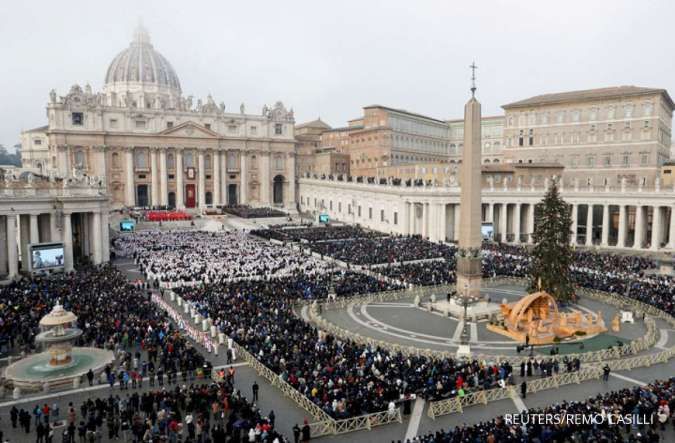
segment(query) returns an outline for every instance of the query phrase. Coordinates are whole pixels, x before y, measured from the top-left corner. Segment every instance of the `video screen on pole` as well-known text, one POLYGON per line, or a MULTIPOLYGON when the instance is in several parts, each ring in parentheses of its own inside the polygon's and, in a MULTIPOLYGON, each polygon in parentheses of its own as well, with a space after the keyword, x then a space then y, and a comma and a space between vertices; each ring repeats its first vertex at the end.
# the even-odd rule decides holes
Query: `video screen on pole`
POLYGON ((488 240, 492 240, 494 236, 494 232, 493 225, 492 223, 483 223, 481 227, 481 232, 483 239, 488 240))
POLYGON ((63 243, 50 243, 46 244, 40 244, 30 245, 31 269, 35 271, 58 268, 62 268, 64 265, 64 248, 63 243))
POLYGON ((129 232, 134 231, 135 227, 135 222, 132 220, 124 220, 120 222, 120 230, 124 232, 129 232))
POLYGON ((327 214, 320 214, 319 217, 319 222, 321 223, 328 224, 329 222, 329 215, 327 214))

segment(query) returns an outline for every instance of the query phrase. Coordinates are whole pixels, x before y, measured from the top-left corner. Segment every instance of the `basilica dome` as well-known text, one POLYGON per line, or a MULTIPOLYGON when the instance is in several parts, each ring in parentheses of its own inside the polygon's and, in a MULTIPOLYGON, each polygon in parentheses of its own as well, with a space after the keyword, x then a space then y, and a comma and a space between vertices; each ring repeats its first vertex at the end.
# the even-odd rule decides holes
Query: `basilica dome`
POLYGON ((167 94, 174 96, 180 96, 181 92, 180 82, 175 71, 166 58, 153 48, 150 42, 149 34, 143 26, 139 25, 134 34, 134 38, 130 46, 118 54, 112 61, 107 70, 104 88, 105 92, 124 93, 137 93, 141 92, 167 94))

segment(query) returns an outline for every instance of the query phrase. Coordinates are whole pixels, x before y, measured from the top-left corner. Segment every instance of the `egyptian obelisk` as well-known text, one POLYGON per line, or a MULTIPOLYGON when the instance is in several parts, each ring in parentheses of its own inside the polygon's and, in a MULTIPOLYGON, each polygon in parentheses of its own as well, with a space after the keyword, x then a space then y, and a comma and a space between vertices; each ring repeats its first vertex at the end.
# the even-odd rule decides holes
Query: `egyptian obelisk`
POLYGON ((481 106, 475 97, 475 63, 471 65, 472 77, 471 98, 466 104, 464 110, 464 143, 460 176, 461 193, 460 198, 460 225, 459 246, 457 264, 457 293, 464 297, 479 297, 482 277, 480 251, 482 238, 481 229, 482 218, 481 207, 481 106))

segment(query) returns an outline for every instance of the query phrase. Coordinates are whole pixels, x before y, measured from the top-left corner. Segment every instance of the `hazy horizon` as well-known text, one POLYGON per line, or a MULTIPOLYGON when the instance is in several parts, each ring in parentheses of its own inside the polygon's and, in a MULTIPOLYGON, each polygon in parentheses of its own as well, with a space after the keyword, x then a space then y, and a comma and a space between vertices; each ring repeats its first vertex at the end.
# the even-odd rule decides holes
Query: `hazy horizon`
POLYGON ((625 1, 568 2, 552 4, 531 1, 413 2, 388 1, 327 3, 310 1, 238 3, 194 1, 189 3, 120 1, 105 9, 97 2, 13 2, 0 5, 0 34, 6 66, 3 70, 0 142, 9 149, 20 140, 20 131, 47 124, 45 109, 50 89, 64 96, 72 85, 90 83, 95 91, 101 90, 106 70, 115 55, 128 46, 140 17, 148 30, 154 47, 169 60, 180 78, 183 94, 203 98, 211 92, 216 102, 224 101, 228 110, 237 110, 243 101, 249 113, 259 113, 262 106, 280 100, 294 109, 297 124, 320 117, 335 128, 360 115, 363 105, 381 104, 443 119, 460 118, 469 93, 469 65, 474 59, 478 67, 478 95, 485 115, 501 114, 505 103, 544 93, 632 84, 675 91, 672 27, 675 3, 663 1, 640 3, 625 1))

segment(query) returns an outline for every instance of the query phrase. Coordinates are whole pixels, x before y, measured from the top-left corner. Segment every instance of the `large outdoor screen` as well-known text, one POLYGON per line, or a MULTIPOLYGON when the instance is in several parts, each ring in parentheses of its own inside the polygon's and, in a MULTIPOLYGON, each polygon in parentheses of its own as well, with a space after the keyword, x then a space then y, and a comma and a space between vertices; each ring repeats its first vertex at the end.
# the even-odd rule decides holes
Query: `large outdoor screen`
POLYGON ((64 248, 63 243, 47 243, 43 244, 30 245, 30 249, 31 267, 32 271, 36 271, 59 268, 63 268, 64 264, 64 248))
POLYGON ((124 220, 120 222, 120 230, 125 232, 129 232, 134 231, 135 225, 135 221, 131 220, 124 220))
POLYGON ((324 224, 328 224, 329 222, 329 215, 327 214, 320 214, 319 217, 319 222, 324 224))
POLYGON ((483 223, 481 227, 481 232, 483 239, 488 240, 492 240, 494 235, 494 229, 492 223, 483 223))

